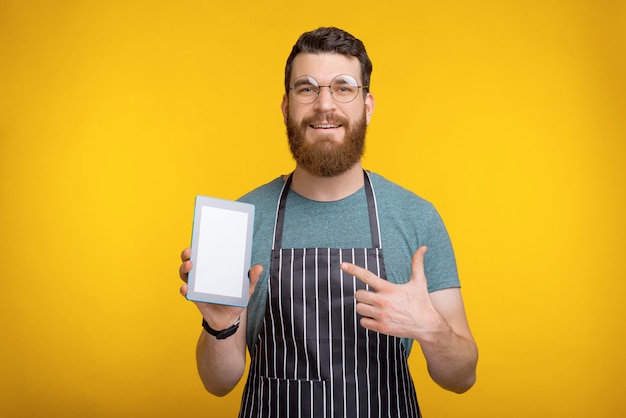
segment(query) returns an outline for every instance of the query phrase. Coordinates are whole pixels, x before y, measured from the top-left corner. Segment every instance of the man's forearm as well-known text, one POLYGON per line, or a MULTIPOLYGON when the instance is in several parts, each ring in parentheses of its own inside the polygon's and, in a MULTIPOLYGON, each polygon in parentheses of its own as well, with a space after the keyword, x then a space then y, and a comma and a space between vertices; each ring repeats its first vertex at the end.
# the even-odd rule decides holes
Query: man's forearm
POLYGON ((448 390, 458 393, 463 393, 472 387, 476 380, 476 368, 478 357, 478 352, 477 347, 473 339, 456 334, 450 326, 444 326, 442 330, 427 340, 419 341, 427 362, 428 371, 434 381, 442 387, 448 390))
POLYGON ((207 391, 217 396, 223 396, 229 393, 238 383, 243 375, 246 363, 245 330, 240 327, 236 334, 231 337, 221 340, 219 340, 203 331, 199 338, 196 351, 197 366, 200 377, 207 391))

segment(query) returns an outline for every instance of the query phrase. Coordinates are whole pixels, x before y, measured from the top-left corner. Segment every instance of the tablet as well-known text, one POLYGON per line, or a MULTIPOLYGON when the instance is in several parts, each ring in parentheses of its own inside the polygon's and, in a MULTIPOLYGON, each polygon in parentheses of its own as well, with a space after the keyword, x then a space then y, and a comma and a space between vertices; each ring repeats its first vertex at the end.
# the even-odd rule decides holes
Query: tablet
POLYGON ((191 259, 193 266, 188 276, 188 291, 187 296, 188 300, 244 307, 248 305, 249 283, 248 272, 250 268, 254 215, 254 205, 241 202, 220 199, 198 195, 195 202, 191 250, 191 259))

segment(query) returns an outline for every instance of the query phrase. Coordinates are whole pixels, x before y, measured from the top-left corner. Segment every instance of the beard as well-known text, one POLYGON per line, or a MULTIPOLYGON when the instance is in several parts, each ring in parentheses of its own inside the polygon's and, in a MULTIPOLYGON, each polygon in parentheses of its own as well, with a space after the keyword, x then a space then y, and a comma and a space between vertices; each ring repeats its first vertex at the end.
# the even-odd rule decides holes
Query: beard
POLYGON ((329 115, 325 116, 320 114, 303 119, 299 124, 288 115, 287 122, 287 134, 291 152, 298 165, 314 176, 323 177, 333 177, 344 173, 360 160, 364 152, 365 139, 367 127, 364 110, 362 117, 351 124, 346 118, 329 115), (309 126, 321 120, 326 120, 330 123, 342 125, 345 131, 344 139, 339 142, 330 135, 321 135, 308 144, 306 140, 306 133, 309 126))

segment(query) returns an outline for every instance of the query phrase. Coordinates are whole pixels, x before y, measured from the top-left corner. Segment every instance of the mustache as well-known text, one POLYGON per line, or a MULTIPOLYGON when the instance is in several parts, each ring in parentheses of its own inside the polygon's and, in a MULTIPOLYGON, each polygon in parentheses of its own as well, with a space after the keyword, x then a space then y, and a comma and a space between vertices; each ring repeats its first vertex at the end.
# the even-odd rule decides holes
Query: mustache
POLYGON ((303 118, 301 123, 304 126, 319 124, 325 123, 338 125, 349 126, 349 122, 347 118, 340 116, 332 114, 318 113, 318 114, 303 118))

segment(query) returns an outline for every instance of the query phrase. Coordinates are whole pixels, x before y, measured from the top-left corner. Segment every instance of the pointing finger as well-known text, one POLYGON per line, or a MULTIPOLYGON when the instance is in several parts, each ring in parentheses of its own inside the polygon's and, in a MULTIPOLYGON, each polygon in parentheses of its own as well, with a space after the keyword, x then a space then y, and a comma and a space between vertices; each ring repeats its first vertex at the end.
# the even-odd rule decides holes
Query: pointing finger
POLYGON ((355 277, 368 286, 374 290, 378 289, 382 286, 387 282, 383 280, 368 270, 350 263, 344 262, 340 266, 342 271, 355 277))

